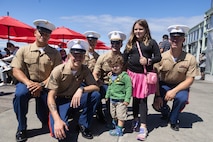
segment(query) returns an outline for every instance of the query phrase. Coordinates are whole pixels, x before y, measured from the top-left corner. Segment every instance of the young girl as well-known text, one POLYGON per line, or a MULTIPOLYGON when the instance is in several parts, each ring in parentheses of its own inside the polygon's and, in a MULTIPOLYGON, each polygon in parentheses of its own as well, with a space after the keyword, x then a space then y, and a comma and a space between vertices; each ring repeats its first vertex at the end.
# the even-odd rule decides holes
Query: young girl
POLYGON ((144 70, 143 66, 145 65, 147 71, 152 71, 153 69, 153 64, 160 61, 161 60, 161 56, 159 48, 157 43, 151 36, 147 21, 143 19, 138 19, 133 25, 131 33, 125 49, 124 52, 124 62, 126 65, 128 74, 130 75, 132 81, 133 89, 132 96, 133 94, 133 118, 134 116, 133 125, 133 130, 135 131, 139 131, 139 133, 137 137, 138 140, 145 140, 145 137, 146 139, 148 133, 146 124, 147 122, 147 98, 149 94, 147 94, 141 93, 143 89, 142 86, 144 78, 144 70), (140 56, 136 42, 138 42, 140 46, 140 50, 142 51, 143 57, 140 57, 140 56), (138 115, 140 113, 140 122, 139 120, 138 115))
POLYGON ((106 94, 105 98, 110 100, 110 112, 113 119, 113 121, 116 126, 114 130, 110 130, 110 135, 115 136, 122 136, 123 134, 122 128, 124 127, 124 123, 127 118, 127 107, 130 101, 132 92, 132 87, 131 80, 127 73, 128 72, 123 71, 123 57, 120 55, 115 55, 117 56, 108 59, 108 63, 111 68, 112 72, 112 75, 110 76, 109 85, 106 94))

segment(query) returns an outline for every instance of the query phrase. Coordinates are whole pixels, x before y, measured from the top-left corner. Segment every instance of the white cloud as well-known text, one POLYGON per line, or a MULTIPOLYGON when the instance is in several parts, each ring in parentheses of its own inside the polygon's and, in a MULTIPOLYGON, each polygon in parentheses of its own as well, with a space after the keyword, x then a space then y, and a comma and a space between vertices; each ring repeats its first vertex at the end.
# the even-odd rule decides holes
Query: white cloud
MULTIPOLYGON (((107 35, 110 31, 115 30, 119 30, 125 33, 128 37, 130 33, 133 23, 140 18, 135 17, 123 16, 122 17, 109 15, 98 15, 100 16, 92 15, 76 15, 78 16, 62 17, 60 18, 60 22, 64 25, 69 25, 68 28, 72 29, 78 32, 83 33, 88 30, 94 30, 101 34, 101 36, 100 40, 104 42, 109 46, 110 45, 109 40, 107 35)), ((203 16, 196 16, 192 17, 175 17, 155 18, 150 18, 146 19, 149 25, 149 27, 151 31, 152 38, 154 38, 159 43, 162 39, 162 35, 167 33, 168 35, 167 28, 169 26, 175 24, 181 24, 188 25, 190 28, 198 24, 203 21, 203 16)), ((0 46, 5 46, 5 44, 1 42, 0 41, 0 46)), ((124 46, 126 45, 127 39, 124 43, 124 46)), ((122 49, 123 50, 124 47, 122 49)))
MULTIPOLYGON (((84 31, 89 30, 94 30, 100 33, 101 35, 100 41, 101 40, 107 44, 109 44, 109 41, 107 36, 108 32, 112 31, 113 30, 119 30, 123 32, 129 36, 133 23, 139 18, 135 17, 127 17, 129 16, 123 17, 107 15, 101 15, 97 16, 93 15, 78 15, 80 16, 61 17, 61 19, 65 22, 70 22, 72 27, 73 28, 79 32, 83 33, 84 31)), ((168 34, 167 29, 167 27, 173 24, 182 24, 187 25, 190 27, 192 27, 203 21, 203 16, 195 16, 193 17, 175 17, 155 18, 150 18, 146 19, 149 25, 150 31, 151 29, 152 38, 156 39, 157 42, 161 41, 162 37, 162 35, 166 33, 168 34)))

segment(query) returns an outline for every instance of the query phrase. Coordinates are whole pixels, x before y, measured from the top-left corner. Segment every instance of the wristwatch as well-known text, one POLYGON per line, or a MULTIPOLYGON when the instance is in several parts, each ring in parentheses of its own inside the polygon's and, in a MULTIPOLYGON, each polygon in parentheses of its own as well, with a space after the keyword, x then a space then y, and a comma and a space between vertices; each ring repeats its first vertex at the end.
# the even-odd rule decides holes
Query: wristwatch
POLYGON ((148 65, 151 65, 152 63, 152 59, 148 58, 148 65))
POLYGON ((80 88, 82 91, 83 94, 84 92, 84 87, 82 85, 80 88))
POLYGON ((46 87, 44 86, 46 85, 42 82, 40 83, 39 83, 42 88, 46 87))

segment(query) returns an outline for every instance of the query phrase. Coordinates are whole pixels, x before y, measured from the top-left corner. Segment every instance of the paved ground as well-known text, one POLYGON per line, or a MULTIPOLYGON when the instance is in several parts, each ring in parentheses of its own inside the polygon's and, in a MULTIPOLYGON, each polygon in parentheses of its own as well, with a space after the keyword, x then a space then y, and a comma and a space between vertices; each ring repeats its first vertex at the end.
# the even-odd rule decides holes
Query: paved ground
MULTIPOLYGON (((200 81, 197 77, 191 88, 189 103, 183 111, 180 116, 180 131, 176 132, 170 129, 169 125, 167 125, 164 121, 160 120, 160 114, 154 111, 151 106, 153 98, 153 96, 150 96, 148 102, 149 108, 148 125, 149 135, 146 141, 149 142, 195 142, 199 141, 204 142, 209 142, 213 141, 213 134, 212 136, 213 128, 213 123, 212 119, 213 115, 213 112, 211 108, 213 105, 213 76, 207 76, 206 81, 200 81)), ((12 107, 12 100, 15 88, 15 86, 4 86, 0 88, 0 131, 1 129, 0 138, 0 142, 15 142, 15 134, 17 126, 17 122, 12 107)), ((123 137, 113 137, 108 134, 108 131, 104 125, 99 123, 95 118, 93 124, 92 130, 95 136, 93 140, 88 140, 84 138, 79 134, 77 132, 73 133, 73 138, 70 142, 136 142, 137 133, 131 133, 129 128, 130 128, 132 116, 132 112, 130 110, 128 120, 126 124, 126 128, 125 133, 123 137)), ((45 142, 56 142, 56 140, 50 137, 49 133, 45 130, 41 130, 41 125, 35 114, 35 103, 33 99, 29 102, 28 123, 28 136, 29 134, 28 142, 36 142, 40 141, 45 142)), ((69 128, 74 130, 76 128, 69 128)))

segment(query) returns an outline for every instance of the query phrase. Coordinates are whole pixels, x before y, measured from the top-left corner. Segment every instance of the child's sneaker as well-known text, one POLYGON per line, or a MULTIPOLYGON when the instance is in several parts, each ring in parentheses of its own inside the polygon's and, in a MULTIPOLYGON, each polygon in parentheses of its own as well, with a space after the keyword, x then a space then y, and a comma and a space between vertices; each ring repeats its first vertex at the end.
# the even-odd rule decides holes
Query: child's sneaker
POLYGON ((147 128, 143 127, 140 127, 140 130, 138 135, 137 136, 137 140, 144 141, 146 138, 148 133, 147 128))
POLYGON ((114 130, 110 130, 109 132, 111 136, 123 136, 123 133, 122 128, 121 128, 117 126, 114 130))
POLYGON ((139 121, 133 120, 132 123, 132 128, 133 132, 136 131, 134 132, 139 132, 139 121))

